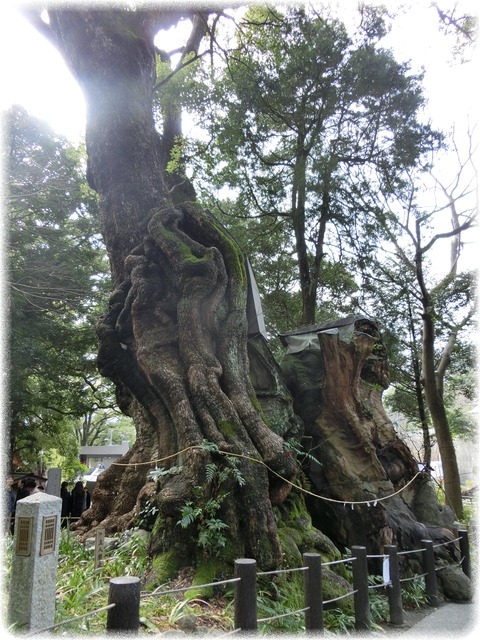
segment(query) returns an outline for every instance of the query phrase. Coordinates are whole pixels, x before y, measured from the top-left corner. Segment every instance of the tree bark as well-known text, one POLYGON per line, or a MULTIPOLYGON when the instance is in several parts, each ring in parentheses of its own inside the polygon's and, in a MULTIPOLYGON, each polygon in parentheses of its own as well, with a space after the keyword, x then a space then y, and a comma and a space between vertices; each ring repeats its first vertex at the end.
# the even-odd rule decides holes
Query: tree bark
POLYGON ((463 516, 463 505, 460 478, 456 454, 444 403, 439 391, 435 373, 434 328, 429 304, 422 315, 423 323, 423 352, 422 365, 425 394, 442 458, 442 465, 444 477, 444 487, 447 504, 453 509, 459 519, 463 516))
MULTIPOLYGON (((163 542, 155 542, 158 551, 168 540, 181 539, 177 522, 182 505, 191 497, 194 487, 205 484, 205 469, 213 455, 201 448, 204 439, 236 457, 246 485, 229 487, 235 497, 223 509, 235 555, 252 555, 264 567, 276 566, 282 559, 272 506, 289 492, 279 487, 278 476, 293 479, 298 469, 292 455, 284 449, 282 432, 287 432, 291 425, 279 425, 276 433, 266 424, 249 378, 246 309, 247 280, 244 259, 236 245, 212 216, 190 202, 174 207, 163 177, 162 148, 152 117, 152 89, 155 79, 155 57, 152 31, 141 12, 59 10, 51 12, 51 25, 58 45, 83 90, 87 105, 86 139, 89 176, 100 196, 102 231, 111 263, 114 287, 108 311, 98 326, 100 372, 116 382, 119 406, 136 421, 137 441, 123 461, 103 474, 94 496, 94 506, 79 525, 84 531, 100 523, 110 530, 123 528, 132 521, 138 497, 147 482, 147 472, 156 465, 182 467, 180 475, 165 475, 157 486, 163 542)), ((191 556, 191 536, 183 536, 191 556)), ((222 456, 217 455, 215 462, 221 466, 222 456)))
POLYGON ((303 144, 303 138, 300 134, 297 143, 297 147, 294 170, 291 209, 292 219, 299 270, 299 277, 302 299, 302 313, 301 324, 306 326, 315 322, 316 301, 316 287, 312 281, 312 275, 305 236, 305 227, 306 185, 306 176, 307 156, 303 144))
POLYGON ((310 497, 307 502, 314 524, 330 537, 340 549, 363 544, 373 554, 383 553, 384 545, 396 542, 402 549, 412 549, 425 536, 437 535, 430 527, 418 521, 412 509, 417 489, 425 482, 424 474, 419 473, 418 466, 409 449, 398 437, 383 407, 381 395, 389 385, 385 351, 374 323, 359 321, 350 341, 329 329, 318 333, 319 348, 285 356, 282 366, 287 384, 294 398, 294 408, 305 423, 305 436, 310 438, 308 471, 313 492, 323 498, 310 497))
POLYGON ((419 351, 415 331, 415 327, 412 314, 412 310, 410 302, 410 298, 408 298, 408 316, 411 340, 412 342, 411 351, 412 355, 411 358, 415 393, 417 401, 418 414, 422 430, 423 440, 423 461, 428 468, 430 466, 432 453, 432 447, 430 433, 430 427, 425 404, 424 391, 422 382, 421 365, 420 359, 418 355, 419 351))
MULTIPOLYGON (((463 515, 463 505, 459 472, 455 449, 441 390, 438 386, 438 381, 435 369, 435 327, 433 317, 434 312, 432 295, 427 288, 424 278, 423 269, 423 258, 424 250, 420 249, 420 227, 417 221, 417 249, 415 259, 415 267, 417 280, 421 293, 423 335, 422 336, 422 369, 426 400, 430 413, 442 460, 442 464, 446 502, 454 511, 460 520, 463 515)), ((456 265, 452 265, 453 273, 456 265)))

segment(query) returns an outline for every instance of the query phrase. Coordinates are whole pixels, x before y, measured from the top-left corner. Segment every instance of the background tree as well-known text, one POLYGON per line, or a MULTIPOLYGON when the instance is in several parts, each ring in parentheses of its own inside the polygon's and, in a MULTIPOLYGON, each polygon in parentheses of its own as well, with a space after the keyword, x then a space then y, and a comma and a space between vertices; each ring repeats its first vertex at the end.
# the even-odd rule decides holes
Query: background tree
POLYGON ((97 210, 96 196, 86 185, 84 174, 84 157, 65 140, 57 136, 44 124, 28 115, 23 109, 15 107, 6 116, 6 181, 8 188, 8 234, 7 259, 10 313, 8 332, 9 361, 10 421, 10 459, 27 468, 36 468, 40 450, 46 450, 48 441, 57 444, 62 437, 67 450, 74 446, 69 434, 73 432, 73 421, 94 407, 89 380, 96 376, 94 323, 100 300, 108 284, 108 267, 94 216, 97 210))
MULTIPOLYGON (((402 299, 402 306, 407 308, 407 329, 411 337, 410 349, 419 416, 423 426, 425 417, 423 395, 430 415, 441 454, 447 500, 460 518, 462 513, 461 487, 452 434, 449 424, 443 389, 447 373, 458 353, 461 370, 472 367, 471 350, 459 344, 462 334, 465 345, 472 344, 470 336, 475 315, 475 274, 470 271, 459 271, 463 235, 474 223, 478 206, 476 198, 474 152, 470 143, 464 161, 459 154, 459 170, 447 186, 435 178, 433 185, 440 190, 442 199, 437 201, 436 188, 431 188, 428 198, 423 191, 425 183, 419 176, 412 177, 409 187, 403 194, 403 199, 382 207, 389 206, 383 229, 392 249, 390 258, 384 259, 377 269, 387 277, 380 286, 389 286, 389 295, 379 290, 378 294, 383 301, 394 293, 394 305, 398 306, 398 299, 402 299), (449 242, 449 260, 442 259, 443 274, 441 268, 432 269, 433 252, 441 241, 449 242), (471 354, 465 361, 462 352, 471 354)), ((379 289, 376 279, 372 277, 371 284, 375 289, 379 289)), ((401 322, 398 318, 399 331, 401 335, 401 322)), ((428 437, 423 439, 427 446, 428 437)))
POLYGON ((417 300, 415 294, 414 274, 407 270, 402 263, 388 256, 377 261, 366 277, 365 284, 362 288, 363 295, 368 298, 372 296, 374 300, 370 307, 375 315, 382 318, 382 327, 389 358, 389 368, 392 385, 391 393, 386 396, 386 406, 392 411, 398 413, 409 423, 422 430, 423 449, 417 453, 419 462, 430 465, 433 445, 431 430, 431 423, 426 403, 422 381, 421 346, 421 333, 420 318, 417 312, 417 300))
MULTIPOLYGON (((260 293, 270 348, 284 350, 278 343, 277 334, 299 326, 302 312, 302 298, 298 283, 298 267, 294 243, 288 226, 273 216, 250 217, 249 210, 245 211, 242 198, 221 200, 202 191, 201 201, 211 208, 235 238, 252 265, 260 293)), ((340 251, 340 262, 334 262, 324 259, 320 269, 320 279, 317 294, 323 300, 316 313, 317 322, 326 321, 334 317, 351 314, 358 311, 355 300, 358 293, 358 285, 354 276, 355 267, 353 258, 345 251, 340 251)))
POLYGON ((434 142, 435 136, 428 126, 420 124, 418 116, 423 100, 419 76, 411 74, 407 65, 398 63, 391 52, 381 47, 381 40, 388 30, 380 9, 364 7, 359 15, 360 26, 352 36, 339 20, 319 14, 313 9, 292 7, 283 13, 278 9, 251 7, 247 12, 237 36, 236 48, 229 52, 220 76, 209 83, 217 68, 208 69, 208 91, 202 111, 203 118, 209 118, 212 141, 203 145, 210 150, 207 164, 217 183, 236 189, 240 208, 266 227, 281 223, 291 235, 302 302, 301 325, 313 324, 316 318, 319 290, 325 298, 325 291, 342 271, 342 262, 349 263, 338 244, 342 235, 347 248, 363 213, 348 195, 349 177, 354 172, 356 182, 367 190, 381 188, 395 190, 403 167, 411 167, 434 142))
POLYGON ((439 21, 443 31, 447 34, 454 34, 456 42, 453 51, 456 56, 464 59, 472 54, 472 45, 475 43, 478 30, 478 20, 476 16, 464 11, 462 7, 457 3, 451 6, 446 6, 441 3, 433 3, 433 7, 436 9, 439 21))
POLYGON ((189 79, 194 74, 195 62, 209 50, 199 53, 202 41, 209 30, 208 21, 208 12, 200 12, 191 16, 191 27, 189 35, 184 45, 176 48, 172 52, 157 48, 157 58, 154 106, 155 119, 162 138, 163 168, 168 182, 172 191, 176 191, 173 197, 177 199, 182 192, 186 196, 194 194, 190 183, 186 178, 185 159, 183 155, 184 139, 182 125, 182 112, 183 96, 189 79))
POLYGON ((122 414, 116 405, 114 390, 108 380, 98 376, 94 379, 88 380, 91 398, 89 410, 76 423, 74 427, 76 437, 80 446, 90 446, 108 444, 119 444, 123 441, 128 441, 133 444, 135 437, 135 430, 132 421, 122 414))

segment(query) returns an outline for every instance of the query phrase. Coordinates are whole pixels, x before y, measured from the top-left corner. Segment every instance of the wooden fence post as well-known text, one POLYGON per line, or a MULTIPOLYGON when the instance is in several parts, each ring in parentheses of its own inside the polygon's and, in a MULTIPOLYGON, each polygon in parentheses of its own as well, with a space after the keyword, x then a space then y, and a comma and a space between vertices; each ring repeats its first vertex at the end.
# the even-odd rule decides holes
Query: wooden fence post
POLYGON ((459 529, 458 534, 460 538, 459 542, 461 558, 461 565, 463 571, 467 577, 471 578, 470 552, 468 534, 467 530, 463 529, 459 529))
POLYGON ((125 633, 136 634, 139 628, 140 590, 140 578, 131 576, 124 576, 110 579, 108 604, 116 604, 113 608, 109 609, 107 613, 107 631, 113 631, 125 633))
POLYGON ((234 574, 235 578, 241 578, 235 585, 234 608, 234 627, 243 631, 257 631, 257 606, 256 583, 256 561, 253 559, 244 559, 235 560, 235 569, 234 574))
POLYGON ((396 545, 385 545, 384 549, 388 555, 390 584, 388 588, 388 595, 390 618, 390 622, 395 625, 402 625, 404 621, 402 602, 402 597, 400 581, 399 570, 397 547, 396 545))
POLYGON ((425 577, 425 586, 428 604, 433 607, 437 607, 439 604, 439 600, 437 590, 437 579, 435 567, 435 560, 433 546, 433 541, 424 539, 420 541, 425 550, 422 551, 423 567, 426 574, 425 577))
POLYGON ((362 546, 352 546, 352 553, 355 559, 352 561, 354 596, 355 620, 355 626, 356 630, 366 630, 370 629, 371 625, 368 588, 368 566, 366 548, 362 546))
POLYGON ((321 558, 320 554, 314 553, 303 553, 303 564, 308 568, 304 573, 304 605, 307 610, 305 613, 305 627, 306 631, 322 631, 324 627, 323 620, 322 576, 321 565, 321 558))
POLYGON ((96 569, 103 565, 104 556, 105 540, 105 529, 97 529, 95 536, 94 562, 94 568, 96 569))

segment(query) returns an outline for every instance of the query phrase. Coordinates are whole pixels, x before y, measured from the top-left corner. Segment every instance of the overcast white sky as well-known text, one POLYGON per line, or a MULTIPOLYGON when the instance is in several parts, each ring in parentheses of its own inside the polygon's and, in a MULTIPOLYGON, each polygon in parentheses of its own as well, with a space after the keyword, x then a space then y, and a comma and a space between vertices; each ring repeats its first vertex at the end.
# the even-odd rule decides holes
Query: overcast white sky
MULTIPOLYGON (((6 108, 14 103, 21 103, 34 115, 50 122, 57 131, 77 140, 84 133, 84 101, 80 90, 70 75, 60 56, 50 44, 17 13, 19 2, 3 0, 0 9, 0 37, 2 72, 0 108, 6 108)), ((429 110, 437 126, 448 128, 453 121, 462 122, 466 117, 467 112, 478 113, 478 103, 476 87, 478 83, 478 55, 476 61, 467 65, 450 64, 451 52, 449 44, 443 35, 439 33, 435 13, 429 6, 430 0, 417 0, 414 7, 396 20, 391 39, 398 57, 403 60, 411 59, 416 69, 424 65, 427 72, 425 81, 426 93, 429 99, 429 110)), ((463 4, 474 13, 478 10, 476 1, 464 0, 463 4)), ((354 0, 342 0, 341 7, 355 6, 354 0)), ((387 6, 393 6, 393 2, 387 0, 387 6)), ((447 7, 453 3, 445 0, 447 7)))
MULTIPOLYGON (((63 134, 76 143, 83 139, 85 124, 85 109, 83 95, 67 69, 60 55, 18 12, 19 2, 12 0, 0 0, 0 58, 2 66, 2 77, 0 97, 0 109, 5 109, 15 103, 21 104, 33 115, 49 122, 58 133, 63 134)), ((455 124, 457 133, 465 140, 467 125, 476 122, 480 108, 478 96, 479 58, 478 50, 472 62, 463 65, 452 59, 452 41, 440 33, 435 11, 431 7, 431 0, 410 0, 414 6, 403 15, 399 14, 394 23, 394 27, 385 44, 391 45, 400 61, 411 61, 413 70, 418 72, 423 66, 426 72, 424 84, 428 103, 427 117, 432 119, 433 126, 447 131, 455 124)), ((475 242, 464 247, 462 261, 478 266, 477 245, 478 234, 475 234, 475 242)), ((327 0, 327 4, 337 4, 348 19, 355 14, 356 0, 327 0)), ((478 0, 460 0, 464 10, 478 16, 480 9, 478 0)), ((383 0, 390 10, 398 5, 398 0, 383 0)), ((450 8, 454 0, 439 0, 439 4, 450 8)), ((449 248, 442 243, 443 250, 439 246, 440 263, 444 262, 442 253, 449 248)), ((121 4, 112 0, 105 0, 116 6, 121 4)))

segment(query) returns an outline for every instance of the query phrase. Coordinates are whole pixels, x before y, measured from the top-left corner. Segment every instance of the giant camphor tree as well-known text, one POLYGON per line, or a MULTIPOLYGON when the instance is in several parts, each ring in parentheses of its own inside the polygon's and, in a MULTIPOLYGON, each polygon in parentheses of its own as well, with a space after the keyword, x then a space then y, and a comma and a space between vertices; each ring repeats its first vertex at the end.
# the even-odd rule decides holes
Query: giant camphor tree
MULTIPOLYGON (((313 528, 304 504, 301 474, 293 452, 304 430, 280 371, 259 331, 247 335, 247 292, 252 282, 245 260, 236 243, 211 214, 190 200, 173 199, 164 174, 163 140, 156 131, 152 111, 153 87, 156 81, 154 36, 186 14, 165 10, 83 10, 51 8, 48 25, 39 24, 62 53, 84 93, 87 106, 86 142, 89 180, 99 194, 101 227, 110 260, 114 287, 107 312, 98 325, 100 372, 115 382, 119 407, 136 421, 137 439, 129 453, 100 477, 91 508, 82 518, 78 529, 84 534, 100 525, 114 532, 132 525, 146 503, 156 507, 150 540, 159 582, 173 575, 180 566, 198 562, 196 542, 211 556, 230 563, 235 556, 253 556, 265 570, 298 559, 291 547, 335 554, 335 548, 319 530, 324 513, 320 513, 313 528)), ((344 341, 331 331, 321 334, 320 372, 308 387, 312 400, 302 413, 306 433, 323 449, 317 460, 322 470, 315 489, 330 501, 329 528, 333 536, 336 521, 341 523, 335 540, 340 547, 364 540, 372 550, 396 539, 407 548, 439 530, 418 522, 411 509, 419 491, 429 486, 426 479, 418 476, 414 459, 395 435, 381 407, 381 390, 386 384, 382 349, 366 364, 379 340, 376 324, 358 323, 350 340, 344 341), (342 510, 344 500, 352 503, 352 510, 342 510), (397 494, 407 488, 404 501, 397 494)), ((288 374, 290 389, 294 392, 300 378, 288 374)), ((298 395, 296 409, 303 409, 298 395)), ((441 536, 453 537, 443 528, 441 536)))
MULTIPOLYGON (((180 17, 167 12, 50 10, 50 33, 85 92, 87 107, 86 143, 90 178, 100 196, 102 232, 110 259, 114 289, 108 313, 98 327, 100 372, 116 382, 119 406, 136 420, 137 440, 123 467, 117 466, 112 478, 97 489, 94 519, 116 528, 134 507, 150 466, 145 461, 165 459, 180 451, 183 473, 167 477, 159 497, 164 535, 179 546, 182 539, 175 524, 181 507, 195 486, 202 484, 210 455, 199 446, 207 439, 224 451, 243 455, 236 464, 246 483, 225 515, 232 536, 266 567, 280 562, 281 553, 274 520, 272 502, 281 501, 289 486, 277 477, 292 479, 297 471, 293 456, 284 450, 282 435, 295 427, 296 419, 285 410, 285 420, 273 431, 260 411, 248 373, 247 328, 245 311, 247 275, 244 260, 233 241, 216 221, 191 202, 174 208, 163 174, 162 142, 153 125, 152 92, 155 76, 155 51, 152 39, 157 31, 180 17), (270 476, 261 459, 279 476, 270 476)), ((184 537, 186 558, 192 550, 189 532, 184 537)))

